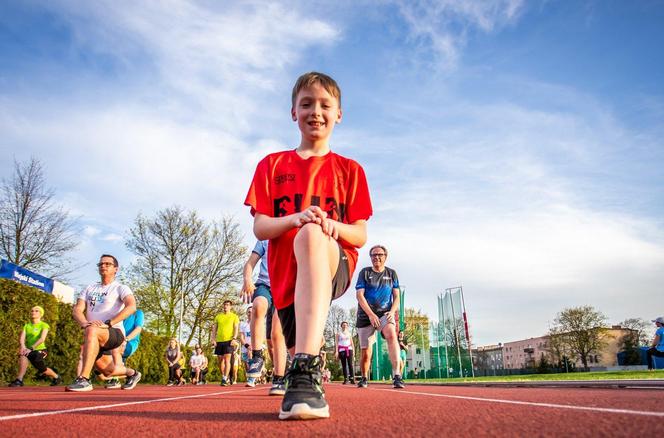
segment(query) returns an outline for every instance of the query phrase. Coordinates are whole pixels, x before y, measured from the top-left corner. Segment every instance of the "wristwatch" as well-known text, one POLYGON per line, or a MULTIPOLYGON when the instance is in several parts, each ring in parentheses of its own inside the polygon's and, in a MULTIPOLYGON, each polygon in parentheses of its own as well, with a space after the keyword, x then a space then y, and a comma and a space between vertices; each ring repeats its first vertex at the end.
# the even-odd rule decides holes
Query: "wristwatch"
POLYGON ((109 328, 112 327, 111 322, 111 320, 110 319, 106 320, 104 322, 105 326, 106 324, 109 328))

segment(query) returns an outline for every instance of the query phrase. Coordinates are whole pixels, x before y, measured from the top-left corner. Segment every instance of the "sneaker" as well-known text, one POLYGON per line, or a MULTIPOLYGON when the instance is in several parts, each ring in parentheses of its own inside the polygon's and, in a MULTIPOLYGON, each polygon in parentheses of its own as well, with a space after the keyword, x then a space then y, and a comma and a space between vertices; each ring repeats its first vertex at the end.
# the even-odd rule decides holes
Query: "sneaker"
POLYGON ((355 382, 355 378, 353 377, 351 377, 349 381, 351 385, 352 383, 353 385, 357 382, 355 382))
POLYGON ((264 359, 261 357, 252 357, 248 362, 247 377, 257 378, 261 377, 264 363, 264 359))
POLYGON ((284 395, 286 390, 285 391, 284 381, 283 377, 278 377, 273 380, 273 383, 271 388, 269 392, 269 395, 284 395))
POLYGON ((7 386, 12 387, 23 387, 24 385, 23 381, 19 379, 16 379, 7 386))
POLYGON ((50 386, 57 386, 61 384, 62 382, 62 380, 60 376, 59 375, 52 379, 50 386))
POLYGON ((251 387, 255 387, 256 383, 256 379, 252 377, 249 377, 247 380, 246 385, 244 386, 251 387))
POLYGON ((296 354, 291 367, 285 375, 285 393, 280 410, 279 419, 284 420, 329 418, 329 408, 324 396, 321 371, 322 360, 319 355, 296 354))
POLYGON ((107 383, 105 385, 105 389, 120 389, 122 386, 118 378, 112 378, 111 380, 107 381, 107 383))
POLYGON ((140 380, 142 376, 140 372, 136 371, 135 372, 132 376, 128 376, 126 381, 124 385, 122 385, 122 389, 125 390, 129 390, 133 389, 140 380))
POLYGON ((359 381, 357 385, 358 388, 367 388, 368 384, 368 382, 366 378, 364 377, 362 377, 359 381))
POLYGON ((68 385, 65 389, 66 391, 79 392, 83 392, 92 391, 93 387, 89 380, 89 379, 79 376, 72 384, 68 385))
POLYGON ((348 379, 344 379, 342 383, 344 385, 348 384, 349 380, 348 382, 348 379))
POLYGON ((401 376, 402 375, 395 375, 393 381, 393 387, 397 389, 402 389, 405 387, 404 382, 401 376))
POLYGON ((166 385, 168 387, 174 386, 175 382, 171 380, 169 380, 166 385))
POLYGON ((220 386, 230 386, 230 384, 231 384, 227 378, 222 378, 222 380, 220 384, 220 386))

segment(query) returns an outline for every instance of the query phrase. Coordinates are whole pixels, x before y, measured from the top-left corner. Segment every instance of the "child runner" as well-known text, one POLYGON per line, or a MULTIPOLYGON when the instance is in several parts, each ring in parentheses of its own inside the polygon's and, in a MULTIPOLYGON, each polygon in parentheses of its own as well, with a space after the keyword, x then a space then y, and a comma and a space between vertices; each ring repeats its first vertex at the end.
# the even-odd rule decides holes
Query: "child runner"
POLYGON ((301 76, 293 87, 291 116, 298 126, 301 136, 300 144, 296 149, 270 154, 259 162, 245 201, 254 217, 254 233, 259 240, 269 239, 269 255, 268 266, 273 299, 280 318, 287 346, 294 355, 291 367, 286 374, 286 390, 279 414, 279 419, 309 419, 330 417, 322 386, 320 344, 331 300, 340 297, 348 287, 357 262, 357 250, 366 243, 366 222, 373 212, 364 171, 358 163, 330 151, 329 141, 334 127, 342 118, 340 89, 332 78, 322 73, 310 72, 301 76))
POLYGON ((248 378, 255 378, 260 377, 264 362, 262 351, 262 333, 265 333, 274 368, 272 383, 272 387, 269 392, 270 395, 283 395, 285 391, 283 377, 285 372, 287 351, 281 327, 272 299, 270 287, 270 280, 268 270, 268 240, 257 241, 252 252, 244 266, 243 273, 244 284, 240 293, 243 301, 252 304, 251 331, 253 335, 251 342, 252 356, 249 361, 248 378), (252 280, 253 270, 260 260, 260 268, 256 284, 252 280))
POLYGON ((41 320, 44 314, 44 309, 40 306, 33 306, 30 312, 31 322, 24 325, 19 338, 19 371, 17 377, 13 382, 8 385, 11 387, 20 387, 24 386, 23 379, 26 373, 29 361, 36 368, 40 375, 48 376, 52 378, 51 387, 60 384, 62 380, 59 375, 45 364, 44 360, 48 354, 45 343, 50 327, 47 323, 41 320))

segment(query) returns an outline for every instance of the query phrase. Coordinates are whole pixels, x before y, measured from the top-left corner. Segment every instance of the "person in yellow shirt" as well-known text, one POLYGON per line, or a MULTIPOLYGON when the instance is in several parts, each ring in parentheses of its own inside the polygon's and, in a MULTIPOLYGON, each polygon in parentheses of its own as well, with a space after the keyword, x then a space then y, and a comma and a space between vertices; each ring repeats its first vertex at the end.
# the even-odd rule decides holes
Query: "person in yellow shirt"
POLYGON ((19 372, 17 378, 8 386, 12 387, 23 387, 23 378, 26 373, 29 362, 35 367, 40 375, 48 376, 52 378, 52 386, 60 384, 62 380, 59 375, 45 364, 44 360, 48 354, 46 348, 45 343, 50 327, 46 322, 42 321, 44 310, 42 306, 35 306, 30 310, 31 322, 24 325, 19 338, 19 372))
POLYGON ((230 386, 229 375, 231 369, 231 365, 230 361, 234 348, 238 343, 239 319, 238 315, 232 311, 232 303, 229 299, 223 302, 222 312, 215 317, 211 332, 210 338, 215 340, 215 354, 218 358, 222 377, 221 386, 230 386))

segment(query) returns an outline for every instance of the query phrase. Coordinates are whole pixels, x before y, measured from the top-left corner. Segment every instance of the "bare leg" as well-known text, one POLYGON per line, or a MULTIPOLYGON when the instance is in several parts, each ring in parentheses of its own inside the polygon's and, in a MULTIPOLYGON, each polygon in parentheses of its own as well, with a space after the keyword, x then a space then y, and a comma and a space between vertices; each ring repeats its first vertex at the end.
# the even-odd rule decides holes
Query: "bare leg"
POLYGON ((295 292, 296 343, 295 348, 296 353, 304 353, 316 356, 320 351, 320 344, 331 300, 331 283, 338 266, 340 249, 337 242, 333 239, 324 235, 320 226, 315 224, 306 224, 298 232, 294 241, 294 251, 297 263, 297 272, 295 292))
POLYGON ((28 368, 29 361, 26 356, 21 355, 20 357, 19 355, 19 371, 17 377, 17 379, 22 381, 27 371, 27 366, 28 368))
POLYGON ((401 366, 400 361, 399 346, 396 332, 394 324, 389 323, 383 328, 382 333, 385 338, 387 342, 388 352, 392 367, 392 372, 393 376, 401 373, 401 366))
POLYGON ((253 301, 252 312, 252 317, 250 325, 251 333, 251 350, 260 350, 265 340, 266 325, 266 321, 265 319, 268 308, 268 300, 264 297, 260 296, 253 301))
POLYGON ((368 378, 369 374, 369 370, 372 354, 372 347, 371 343, 367 349, 361 349, 361 358, 360 362, 361 372, 362 376, 368 378))
POLYGON ((285 376, 285 371, 287 359, 287 351, 285 343, 285 339, 283 333, 277 310, 274 310, 271 333, 273 349, 273 356, 274 374, 280 376, 285 376))
POLYGON ((100 328, 95 326, 88 326, 85 330, 85 341, 83 349, 83 362, 80 376, 84 377, 88 380, 101 345, 103 345, 109 340, 109 330, 100 328))

